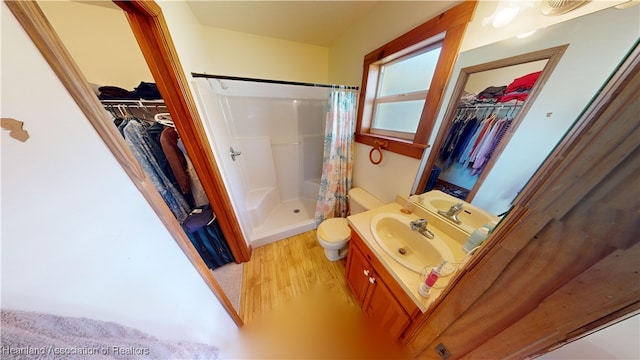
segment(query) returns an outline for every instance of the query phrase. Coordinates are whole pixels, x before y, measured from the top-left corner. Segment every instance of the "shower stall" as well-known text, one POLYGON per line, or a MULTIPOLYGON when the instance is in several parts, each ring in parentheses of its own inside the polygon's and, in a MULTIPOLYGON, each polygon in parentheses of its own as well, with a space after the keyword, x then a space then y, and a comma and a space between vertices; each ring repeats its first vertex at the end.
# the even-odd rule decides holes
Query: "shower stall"
POLYGON ((196 97, 204 116, 202 120, 244 235, 252 247, 257 247, 310 230, 315 228, 314 215, 322 168, 325 118, 330 88, 248 81, 196 77, 193 81, 196 97))

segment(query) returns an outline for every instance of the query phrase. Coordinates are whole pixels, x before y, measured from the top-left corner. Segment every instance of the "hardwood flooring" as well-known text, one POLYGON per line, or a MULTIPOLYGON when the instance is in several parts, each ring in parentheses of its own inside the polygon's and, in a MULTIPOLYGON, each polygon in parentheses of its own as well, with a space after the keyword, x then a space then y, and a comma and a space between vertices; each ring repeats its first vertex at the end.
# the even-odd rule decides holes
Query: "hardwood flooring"
POLYGON ((346 258, 332 263, 326 259, 323 248, 317 242, 316 231, 312 230, 253 250, 251 259, 244 267, 240 314, 245 324, 241 330, 241 337, 223 357, 227 358, 248 359, 389 359, 395 360, 412 358, 407 347, 392 339, 367 317, 359 307, 346 281, 345 272, 346 258))
POLYGON ((316 229, 273 243, 254 249, 251 260, 245 264, 243 275, 243 286, 240 304, 240 315, 246 323, 265 314, 278 306, 288 303, 313 289, 321 288, 331 292, 333 296, 338 298, 353 306, 358 307, 357 303, 346 281, 345 272, 346 258, 342 260, 331 262, 326 259, 323 248, 319 244, 316 238, 316 229))

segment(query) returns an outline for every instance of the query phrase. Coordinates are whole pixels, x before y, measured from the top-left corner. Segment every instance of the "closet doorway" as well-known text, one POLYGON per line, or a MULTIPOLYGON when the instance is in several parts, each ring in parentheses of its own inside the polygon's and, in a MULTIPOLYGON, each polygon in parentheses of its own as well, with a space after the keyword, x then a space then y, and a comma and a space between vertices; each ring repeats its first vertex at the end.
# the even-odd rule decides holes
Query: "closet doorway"
POLYGON ((468 202, 472 200, 520 124, 526 113, 567 47, 566 45, 460 69, 460 73, 442 123, 425 167, 419 177, 418 193, 434 190, 440 190, 468 202))
MULTIPOLYGON (((185 147, 202 182, 204 189, 237 262, 249 261, 251 249, 245 242, 205 135, 191 94, 171 39, 167 36, 168 30, 159 6, 153 2, 141 1, 116 2, 125 12, 130 25, 167 107, 183 140, 185 147)), ((39 6, 37 2, 7 1, 7 5, 34 43, 109 149, 163 223, 176 242, 235 323, 240 327, 243 323, 238 313, 187 236, 185 232, 128 147, 78 66, 65 47, 39 6)))

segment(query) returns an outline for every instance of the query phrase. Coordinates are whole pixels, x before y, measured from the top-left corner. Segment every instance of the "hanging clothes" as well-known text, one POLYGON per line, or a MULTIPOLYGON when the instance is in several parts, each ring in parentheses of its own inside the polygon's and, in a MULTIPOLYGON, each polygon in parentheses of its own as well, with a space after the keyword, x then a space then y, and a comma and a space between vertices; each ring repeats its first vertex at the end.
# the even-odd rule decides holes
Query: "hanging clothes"
POLYGON ((235 260, 212 210, 207 206, 194 209, 185 220, 182 225, 183 229, 196 249, 208 268, 212 270, 235 260))
MULTIPOLYGON (((145 172, 175 217, 180 222, 185 233, 208 268, 212 270, 235 260, 213 211, 210 209, 209 202, 181 141, 171 121, 161 123, 157 121, 150 124, 135 117, 128 106, 118 104, 117 108, 122 116, 116 124, 115 120, 117 116, 116 111, 111 107, 114 122, 123 136, 127 145, 131 150, 145 172)), ((167 120, 169 114, 161 113, 163 120, 167 120)), ((147 109, 143 108, 147 115, 151 113, 147 109)), ((151 96, 154 88, 150 88, 151 96)))
POLYGON ((472 168, 476 171, 472 171, 472 175, 477 174, 484 164, 487 158, 487 155, 497 135, 498 129, 500 128, 499 124, 504 120, 498 120, 494 121, 489 131, 482 139, 481 144, 475 149, 477 150, 473 155, 473 164, 472 168))
POLYGON ((192 195, 193 200, 196 207, 201 207, 210 203, 208 198, 204 190, 203 186, 187 153, 185 149, 181 139, 179 139, 177 145, 180 149, 185 157, 187 166, 186 170, 189 177, 192 195))
POLYGON ((465 156, 465 164, 469 166, 469 163, 474 163, 476 160, 478 155, 485 145, 488 138, 488 136, 491 132, 497 120, 497 116, 495 113, 491 113, 483 122, 483 125, 480 131, 475 138, 475 141, 469 143, 467 147, 463 153, 465 156))
POLYGON ((357 97, 354 92, 339 90, 333 90, 329 95, 328 111, 326 116, 323 163, 318 199, 316 204, 315 221, 318 225, 325 219, 336 217, 346 217, 348 213, 347 193, 351 187, 352 181, 352 169, 354 158, 354 140, 357 97))
POLYGON ((160 143, 165 156, 182 193, 184 195, 192 193, 191 192, 189 177, 186 171, 187 166, 185 157, 181 150, 178 147, 178 134, 174 128, 165 127, 162 132, 160 138, 160 143))
POLYGON ((444 145, 441 149, 440 158, 442 162, 442 167, 446 170, 458 157, 462 151, 467 139, 475 130, 478 124, 478 119, 474 116, 470 117, 462 113, 454 122, 451 130, 450 130, 444 145))
POLYGON ((472 167, 471 175, 476 175, 480 173, 490 158, 495 149, 502 139, 507 130, 511 123, 510 119, 502 119, 497 121, 492 130, 487 140, 486 146, 483 150, 477 157, 472 167))
POLYGON ((162 146, 161 139, 162 134, 166 127, 159 123, 155 122, 144 129, 147 136, 154 156, 162 171, 167 177, 173 186, 178 186, 179 184, 175 174, 162 146))
POLYGON ((178 221, 181 222, 186 218, 190 210, 189 204, 185 200, 182 195, 166 176, 156 160, 149 142, 148 138, 145 134, 145 128, 138 120, 130 120, 124 128, 125 141, 144 170, 156 189, 160 194, 178 221))

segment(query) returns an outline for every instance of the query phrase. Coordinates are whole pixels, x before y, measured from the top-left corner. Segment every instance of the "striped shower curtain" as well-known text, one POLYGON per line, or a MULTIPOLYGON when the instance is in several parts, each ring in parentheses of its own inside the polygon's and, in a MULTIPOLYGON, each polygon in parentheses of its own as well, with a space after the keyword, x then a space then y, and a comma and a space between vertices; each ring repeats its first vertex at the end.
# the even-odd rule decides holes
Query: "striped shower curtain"
POLYGON ((344 217, 348 216, 347 197, 347 192, 351 188, 355 130, 357 97, 355 92, 347 91, 341 89, 332 91, 329 95, 328 109, 326 119, 323 160, 323 167, 318 198, 316 205, 315 221, 318 225, 325 219, 336 217, 344 217))

